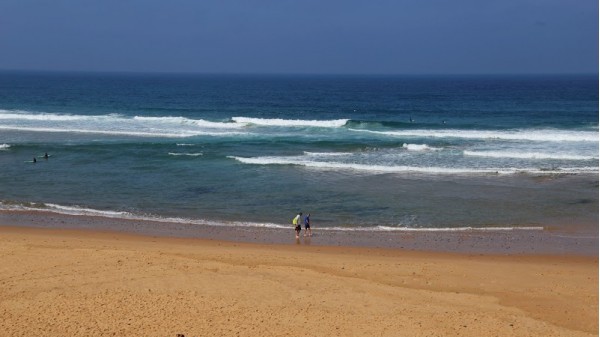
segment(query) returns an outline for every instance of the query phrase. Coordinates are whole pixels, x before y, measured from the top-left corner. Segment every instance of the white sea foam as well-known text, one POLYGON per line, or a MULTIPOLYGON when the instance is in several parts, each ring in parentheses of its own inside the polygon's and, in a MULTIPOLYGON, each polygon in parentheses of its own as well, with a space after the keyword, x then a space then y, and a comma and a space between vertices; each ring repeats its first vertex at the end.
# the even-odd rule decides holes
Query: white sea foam
POLYGON ((144 137, 169 137, 180 138, 196 136, 217 136, 248 135, 252 132, 246 128, 250 125, 269 126, 303 127, 307 126, 328 128, 342 126, 349 120, 345 119, 335 120, 294 120, 235 117, 230 121, 220 122, 172 116, 162 117, 140 116, 129 117, 117 114, 99 115, 76 115, 36 112, 0 110, 0 118, 3 122, 0 129, 39 132, 81 133, 115 135, 124 135, 144 137))
POLYGON ((307 160, 307 158, 302 156, 274 157, 246 157, 228 156, 227 158, 233 159, 245 164, 262 165, 295 165, 318 169, 331 170, 351 170, 370 173, 412 173, 436 175, 486 175, 490 174, 501 175, 508 175, 524 173, 527 174, 564 174, 587 173, 598 173, 598 167, 557 168, 553 169, 533 168, 463 168, 429 167, 403 166, 392 165, 388 166, 384 165, 373 165, 353 163, 347 163, 316 161, 307 160))
POLYGON ((320 227, 319 230, 328 231, 372 231, 395 232, 458 232, 481 231, 514 231, 518 230, 537 231, 544 230, 544 227, 540 226, 529 226, 519 227, 515 226, 505 227, 422 227, 384 226, 378 225, 380 226, 368 227, 320 227))
POLYGON ((245 222, 235 221, 220 221, 171 217, 164 217, 152 215, 141 215, 128 212, 92 209, 78 206, 66 206, 49 203, 42 203, 26 205, 8 204, 0 202, 0 210, 19 211, 49 212, 67 215, 91 216, 107 218, 113 218, 144 221, 150 221, 170 223, 176 223, 200 225, 211 226, 234 227, 250 227, 284 229, 289 229, 289 225, 285 225, 272 223, 245 222))
POLYGON ((251 118, 245 117, 233 117, 232 120, 237 123, 258 125, 265 126, 272 126, 295 127, 319 127, 330 128, 341 127, 345 125, 348 121, 348 119, 326 120, 298 120, 276 119, 251 118))
POLYGON ((409 151, 436 151, 441 150, 440 148, 432 147, 429 146, 425 144, 408 144, 404 143, 402 147, 409 151))
POLYGON ((219 129, 223 128, 226 129, 238 129, 242 128, 247 125, 243 123, 220 122, 216 122, 208 121, 200 119, 190 119, 183 117, 154 117, 134 116, 133 120, 144 122, 149 122, 159 124, 188 125, 210 128, 214 128, 219 129))
MULTIPOLYGON (((50 203, 44 203, 45 208, 36 208, 43 211, 52 210, 58 213, 70 214, 79 215, 94 215, 108 217, 127 217, 132 215, 131 213, 125 212, 105 210, 99 210, 87 208, 76 206, 67 206, 50 203)), ((27 209, 31 209, 26 207, 25 207, 27 209)))
POLYGON ((0 120, 17 120, 40 121, 46 122, 51 121, 77 121, 94 119, 103 118, 119 118, 118 115, 95 116, 75 115, 61 114, 39 113, 34 114, 23 111, 15 111, 13 112, 5 110, 0 110, 0 120))
POLYGON ((466 150, 462 153, 466 156, 488 157, 493 158, 506 158, 529 159, 546 159, 569 160, 592 160, 599 158, 596 156, 588 156, 565 154, 549 153, 533 152, 493 151, 470 151, 466 150))
POLYGON ((181 143, 179 143, 175 145, 179 146, 195 146, 196 144, 181 143))
POLYGON ((1 129, 37 132, 72 133, 78 133, 135 136, 144 137, 171 137, 178 138, 209 135, 214 136, 247 135, 249 131, 243 131, 244 124, 229 122, 215 122, 198 119, 190 119, 182 117, 128 117, 116 114, 100 115, 74 115, 19 111, 0 110, 1 129))
POLYGON ((204 154, 202 153, 181 153, 169 152, 168 155, 175 156, 201 156, 204 154))
POLYGON ((8 150, 11 146, 8 144, 0 144, 0 150, 8 150))
POLYGON ((133 136, 138 137, 150 137, 173 138, 184 138, 196 136, 219 136, 242 135, 248 135, 248 132, 233 132, 235 131, 228 132, 194 131, 188 130, 165 132, 154 131, 112 130, 97 130, 64 128, 34 127, 21 127, 0 125, 0 129, 9 130, 14 130, 36 132, 63 133, 101 134, 106 135, 133 136))
POLYGON ((598 142, 599 138, 598 132, 590 131, 574 131, 550 129, 540 130, 542 129, 527 129, 500 131, 474 130, 460 130, 456 129, 442 130, 431 130, 427 129, 415 130, 383 131, 379 131, 358 129, 348 129, 357 132, 363 132, 398 137, 440 138, 482 139, 518 140, 533 141, 556 142, 598 142))
POLYGON ((352 153, 348 152, 312 152, 304 151, 304 154, 308 156, 316 156, 323 157, 334 156, 332 157, 339 156, 343 156, 352 155, 352 153))

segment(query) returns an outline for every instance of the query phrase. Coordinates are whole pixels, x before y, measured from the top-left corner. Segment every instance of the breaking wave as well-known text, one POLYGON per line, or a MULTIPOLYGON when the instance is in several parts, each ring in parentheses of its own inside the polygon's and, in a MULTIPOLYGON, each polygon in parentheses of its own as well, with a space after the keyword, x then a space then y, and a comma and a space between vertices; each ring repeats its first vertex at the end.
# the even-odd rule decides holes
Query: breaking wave
POLYGON ((348 129, 357 132, 363 132, 389 136, 399 137, 436 138, 486 139, 514 140, 531 141, 556 142, 598 142, 599 138, 598 132, 590 131, 574 131, 550 129, 545 130, 535 129, 510 130, 502 131, 470 130, 460 130, 456 129, 448 130, 435 130, 431 129, 411 130, 385 131, 380 131, 357 129, 348 129))
POLYGON ((567 154, 542 153, 538 152, 520 152, 486 151, 468 151, 466 150, 462 153, 466 156, 486 157, 495 158, 505 158, 528 159, 545 159, 568 160, 592 160, 599 158, 596 156, 571 155, 567 154))
POLYGON ((349 119, 325 120, 299 120, 277 119, 250 118, 246 117, 233 117, 232 120, 237 123, 240 123, 245 125, 249 124, 265 126, 272 126, 295 127, 314 127, 333 128, 345 126, 349 119))
POLYGON ((429 146, 425 144, 408 144, 404 143, 402 147, 407 150, 410 151, 434 151, 441 150, 440 148, 432 147, 429 146))
POLYGON ((249 133, 242 130, 247 124, 234 123, 230 121, 224 122, 217 122, 200 119, 192 119, 181 117, 145 117, 139 116, 129 117, 117 114, 97 115, 77 115, 42 113, 34 113, 26 111, 14 111, 0 110, 0 118, 3 122, 0 129, 36 132, 71 133, 101 134, 108 135, 147 137, 166 137, 181 138, 197 136, 216 136, 245 135, 249 133))
POLYGON ((598 173, 598 167, 564 168, 545 169, 541 168, 465 168, 443 167, 425 167, 393 165, 388 166, 384 165, 376 165, 319 161, 309 160, 305 157, 300 156, 276 157, 246 157, 228 156, 227 158, 233 159, 244 164, 261 165, 294 165, 327 170, 350 170, 371 173, 413 173, 437 175, 449 175, 494 174, 499 175, 522 174, 564 174, 587 173, 598 173))

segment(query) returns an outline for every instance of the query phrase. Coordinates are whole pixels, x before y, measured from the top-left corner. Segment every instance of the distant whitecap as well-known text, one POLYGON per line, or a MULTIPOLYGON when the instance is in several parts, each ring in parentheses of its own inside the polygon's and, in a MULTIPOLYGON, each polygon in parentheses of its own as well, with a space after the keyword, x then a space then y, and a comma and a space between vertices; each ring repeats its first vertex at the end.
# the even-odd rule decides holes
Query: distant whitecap
POLYGON ((349 120, 348 119, 326 120, 299 120, 277 119, 249 118, 247 117, 233 117, 232 120, 237 123, 247 124, 251 124, 265 126, 273 126, 296 127, 326 127, 324 128, 340 127, 344 126, 349 120))

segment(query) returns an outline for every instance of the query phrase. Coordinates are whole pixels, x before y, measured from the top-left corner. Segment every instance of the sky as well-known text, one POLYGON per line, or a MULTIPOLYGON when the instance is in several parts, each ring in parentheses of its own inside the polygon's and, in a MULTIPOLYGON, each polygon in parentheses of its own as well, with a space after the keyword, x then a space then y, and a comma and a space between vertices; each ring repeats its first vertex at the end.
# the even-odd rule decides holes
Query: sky
POLYGON ((133 0, 0 0, 0 70, 13 70, 152 72, 294 74, 533 74, 598 73, 598 0, 362 0, 133 0))

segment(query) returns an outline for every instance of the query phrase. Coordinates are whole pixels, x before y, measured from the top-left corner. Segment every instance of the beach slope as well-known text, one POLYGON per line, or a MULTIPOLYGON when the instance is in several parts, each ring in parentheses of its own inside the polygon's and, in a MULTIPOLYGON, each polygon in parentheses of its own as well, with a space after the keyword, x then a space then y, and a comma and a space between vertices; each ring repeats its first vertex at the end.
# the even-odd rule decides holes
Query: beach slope
POLYGON ((120 233, 5 227, 0 227, 0 336, 177 336, 355 336, 598 336, 598 257, 460 255, 396 250, 295 245, 261 245, 204 240, 138 236, 120 233))

